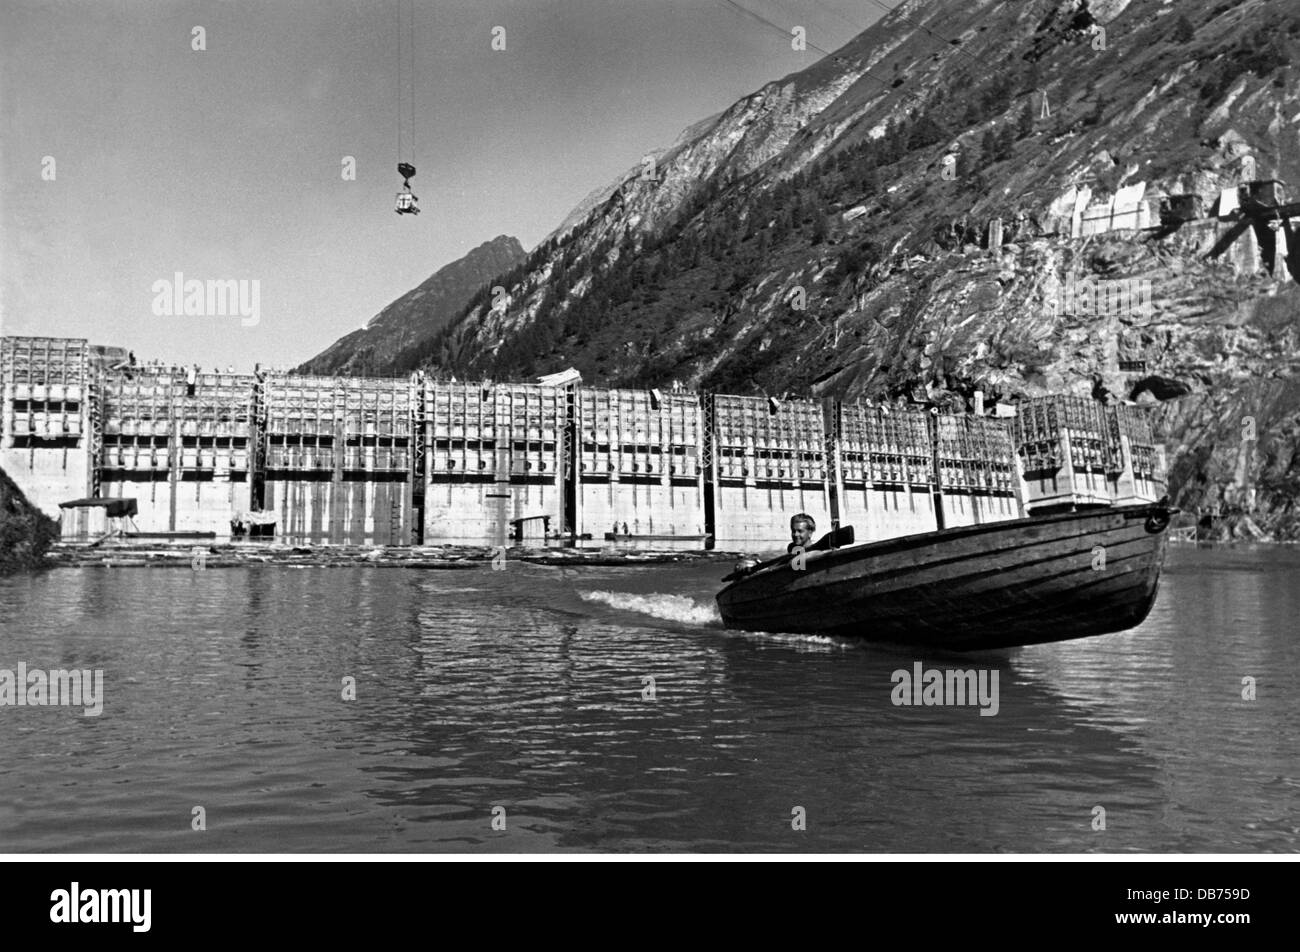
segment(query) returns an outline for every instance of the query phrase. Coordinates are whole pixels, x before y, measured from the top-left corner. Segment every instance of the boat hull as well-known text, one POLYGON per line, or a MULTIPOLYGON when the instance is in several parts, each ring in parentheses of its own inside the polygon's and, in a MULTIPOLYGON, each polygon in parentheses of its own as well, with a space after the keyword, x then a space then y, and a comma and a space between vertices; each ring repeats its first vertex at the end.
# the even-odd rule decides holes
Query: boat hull
POLYGON ((724 588, 716 597, 725 626, 741 630, 823 634, 958 650, 977 650, 1065 640, 1127 630, 1143 622, 1154 603, 1167 546, 1170 508, 1157 504, 1102 509, 943 530, 804 556, 802 569, 787 557, 760 566, 724 588))

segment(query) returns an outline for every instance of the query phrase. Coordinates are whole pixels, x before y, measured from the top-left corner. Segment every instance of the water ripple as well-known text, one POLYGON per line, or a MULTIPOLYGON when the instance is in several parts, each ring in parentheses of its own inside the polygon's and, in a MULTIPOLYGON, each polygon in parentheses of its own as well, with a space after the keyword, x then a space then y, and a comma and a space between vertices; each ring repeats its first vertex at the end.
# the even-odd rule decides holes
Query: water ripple
POLYGON ((512 563, 507 572, 287 571, 267 566, 210 571, 75 569, 0 580, 0 668, 100 668, 105 677, 104 713, 95 719, 74 708, 0 707, 0 849, 18 851, 814 851, 973 852, 1300 851, 1300 691, 1293 678, 1300 656, 1292 625, 1300 612, 1300 553, 1178 550, 1172 557, 1153 616, 1134 632, 974 656, 932 655, 821 637, 746 634, 722 630, 713 597, 719 585, 717 567, 686 565, 561 569, 512 563), (998 716, 980 716, 978 706, 895 706, 893 673, 919 661, 928 667, 982 669, 999 675, 998 716), (194 808, 202 806, 207 829, 193 829, 194 808))

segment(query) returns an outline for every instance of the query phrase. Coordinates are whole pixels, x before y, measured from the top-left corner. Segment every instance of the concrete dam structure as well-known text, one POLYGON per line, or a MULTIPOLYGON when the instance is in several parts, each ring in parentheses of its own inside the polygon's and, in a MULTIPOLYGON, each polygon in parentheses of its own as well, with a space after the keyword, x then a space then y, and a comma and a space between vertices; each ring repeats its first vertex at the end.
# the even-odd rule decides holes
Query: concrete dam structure
POLYGON ((1163 457, 1141 408, 1060 395, 1025 401, 1013 417, 939 414, 916 408, 847 402, 596 388, 570 383, 445 382, 422 376, 391 379, 199 372, 193 368, 136 365, 123 351, 77 339, 0 337, 0 465, 37 507, 64 520, 64 539, 94 542, 94 532, 70 516, 76 507, 134 498, 136 510, 122 530, 129 536, 228 537, 240 525, 266 526, 265 537, 303 544, 503 545, 579 539, 662 546, 760 548, 784 545, 791 515, 808 512, 823 532, 836 523, 854 525, 860 542, 1019 517, 1025 513, 1084 504, 1154 501, 1165 493, 1163 457))

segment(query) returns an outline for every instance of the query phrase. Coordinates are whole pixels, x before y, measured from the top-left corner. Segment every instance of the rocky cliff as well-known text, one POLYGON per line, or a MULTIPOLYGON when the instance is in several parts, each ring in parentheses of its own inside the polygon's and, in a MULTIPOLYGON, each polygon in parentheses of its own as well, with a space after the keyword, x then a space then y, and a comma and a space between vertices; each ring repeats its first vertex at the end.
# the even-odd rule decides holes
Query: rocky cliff
POLYGON ((1292 61, 1300 39, 1300 9, 1285 0, 909 0, 846 46, 688 129, 677 142, 601 191, 511 273, 494 279, 507 294, 478 293, 426 348, 429 368, 512 379, 575 365, 591 383, 648 386, 671 381, 738 392, 888 396, 959 405, 977 389, 998 397, 1058 390, 1148 402, 1171 455, 1175 498, 1183 507, 1228 514, 1215 531, 1296 538, 1296 452, 1300 405, 1293 370, 1300 247, 1286 260, 1290 217, 1245 221, 1243 207, 1271 208, 1288 199, 1265 180, 1300 181, 1300 104, 1292 61))

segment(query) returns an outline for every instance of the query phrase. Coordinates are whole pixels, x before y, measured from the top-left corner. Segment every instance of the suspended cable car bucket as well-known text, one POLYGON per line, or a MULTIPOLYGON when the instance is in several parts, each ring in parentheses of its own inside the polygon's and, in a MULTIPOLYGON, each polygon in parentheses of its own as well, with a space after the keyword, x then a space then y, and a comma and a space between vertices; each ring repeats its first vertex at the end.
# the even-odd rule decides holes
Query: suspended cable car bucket
POLYGON ((409 190, 397 193, 396 198, 395 212, 399 214, 419 214, 420 210, 417 204, 417 197, 412 194, 409 190))

